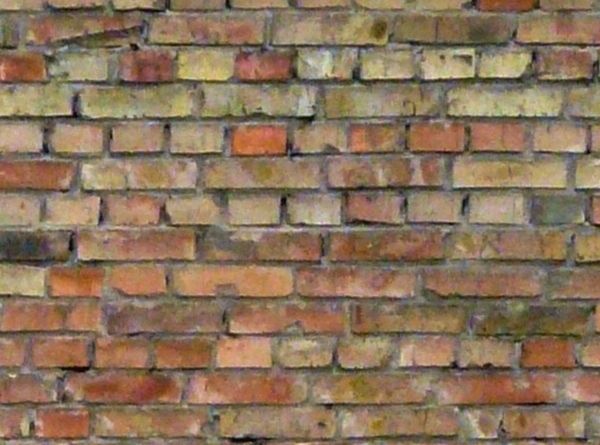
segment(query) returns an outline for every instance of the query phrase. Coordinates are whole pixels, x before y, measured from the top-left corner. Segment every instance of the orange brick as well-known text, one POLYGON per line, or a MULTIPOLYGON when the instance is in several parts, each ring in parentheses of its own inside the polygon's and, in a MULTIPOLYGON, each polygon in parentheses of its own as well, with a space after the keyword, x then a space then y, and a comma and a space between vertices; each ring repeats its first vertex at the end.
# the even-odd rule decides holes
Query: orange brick
POLYGON ((286 80, 290 78, 292 73, 292 57, 289 53, 277 52, 252 52, 254 53, 241 52, 236 56, 234 68, 235 75, 238 79, 246 81, 253 81, 286 80))
POLYGON ((49 337, 47 338, 33 339, 32 360, 34 365, 41 368, 48 367, 70 368, 85 367, 89 365, 88 350, 88 344, 87 340, 79 338, 61 337, 49 337))
POLYGON ((236 338, 222 338, 217 342, 216 363, 217 367, 224 368, 268 368, 272 366, 271 351, 271 339, 262 337, 238 337, 236 338))
POLYGON ((163 266, 145 265, 122 265, 113 267, 109 274, 108 285, 113 289, 125 295, 138 296, 152 296, 166 293, 166 273, 163 266))
POLYGON ((108 337, 96 339, 95 348, 95 367, 102 368, 143 368, 148 366, 149 356, 149 346, 148 341, 144 339, 126 338, 117 338, 108 337))
POLYGON ((463 124, 453 123, 415 123, 410 126, 409 137, 409 150, 418 152, 423 151, 454 152, 459 152, 464 150, 465 142, 465 132, 463 124))
POLYGON ((496 151, 501 152, 524 151, 526 143, 526 129, 523 124, 515 123, 475 123, 471 125, 471 150, 476 151, 496 151))
POLYGON ((85 410, 81 409, 45 409, 36 411, 36 436, 49 439, 73 439, 84 438, 88 436, 90 425, 89 413, 85 410))
POLYGON ((279 155, 284 155, 286 151, 286 141, 287 139, 286 128, 281 126, 243 126, 234 128, 232 136, 231 151, 233 155, 242 156, 279 155))
POLYGON ((404 141, 404 128, 398 125, 384 124, 376 124, 362 125, 356 124, 350 126, 349 133, 349 144, 351 152, 360 153, 369 153, 398 151, 403 149, 404 141))
POLYGON ((536 339, 528 339, 523 343, 523 347, 521 359, 521 365, 524 367, 550 367, 569 368, 575 366, 575 362, 574 345, 573 341, 565 339, 547 338, 538 338, 536 339))
POLYGON ((104 275, 103 269, 92 267, 78 267, 74 268, 64 267, 53 267, 50 271, 50 295, 56 297, 100 297, 102 294, 104 275))
POLYGON ((174 76, 174 58, 171 52, 154 50, 145 50, 141 51, 135 51, 122 53, 119 60, 120 68, 120 78, 125 81, 132 82, 163 82, 173 80, 174 76))

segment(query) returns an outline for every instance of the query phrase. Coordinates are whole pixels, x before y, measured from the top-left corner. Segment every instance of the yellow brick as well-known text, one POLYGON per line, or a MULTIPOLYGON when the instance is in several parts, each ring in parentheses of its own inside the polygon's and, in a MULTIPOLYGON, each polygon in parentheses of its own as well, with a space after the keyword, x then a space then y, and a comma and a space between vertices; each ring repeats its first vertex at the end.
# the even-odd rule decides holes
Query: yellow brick
POLYGON ((469 78, 474 77, 475 73, 475 49, 465 48, 463 49, 441 49, 427 50, 423 51, 421 62, 421 68, 422 78, 430 80, 438 79, 469 78))
POLYGON ((532 55, 530 51, 516 50, 504 50, 506 51, 486 52, 481 55, 478 71, 479 77, 486 78, 518 78, 524 76, 531 65, 532 55))
POLYGON ((458 159, 455 163, 453 169, 453 182, 455 187, 462 188, 507 188, 511 187, 534 188, 565 188, 567 181, 566 163, 562 160, 535 160, 531 161, 515 160, 488 160, 458 159))
POLYGON ((409 79, 415 76, 415 68, 411 50, 386 50, 374 49, 372 50, 366 50, 361 53, 361 77, 364 79, 409 79))
POLYGON ((177 63, 178 69, 178 78, 188 80, 225 81, 233 77, 235 53, 234 50, 229 50, 228 49, 204 49, 180 51, 178 55, 178 59, 177 63))
POLYGON ((578 160, 576 166, 575 180, 576 182, 576 188, 585 189, 591 189, 600 188, 600 159, 596 158, 584 158, 578 160))

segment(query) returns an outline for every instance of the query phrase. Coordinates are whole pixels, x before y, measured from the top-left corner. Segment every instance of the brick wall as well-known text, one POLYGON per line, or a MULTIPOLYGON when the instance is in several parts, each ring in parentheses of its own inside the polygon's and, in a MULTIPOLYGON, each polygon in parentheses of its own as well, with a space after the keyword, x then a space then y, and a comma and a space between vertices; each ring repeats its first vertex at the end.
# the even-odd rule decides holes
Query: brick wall
POLYGON ((15 445, 50 443, 171 445, 251 443, 258 444, 553 444, 598 443, 600 435, 600 275, 600 97, 597 60, 600 41, 600 1, 585 0, 0 0, 0 442, 15 445))

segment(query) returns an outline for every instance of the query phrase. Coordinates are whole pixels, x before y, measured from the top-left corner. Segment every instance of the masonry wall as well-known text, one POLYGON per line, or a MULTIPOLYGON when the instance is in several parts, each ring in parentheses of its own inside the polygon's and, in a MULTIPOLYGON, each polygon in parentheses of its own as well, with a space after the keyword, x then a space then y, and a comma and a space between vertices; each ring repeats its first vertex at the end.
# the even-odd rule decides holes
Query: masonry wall
POLYGON ((0 0, 0 442, 10 444, 373 444, 557 444, 598 443, 600 432, 600 315, 596 308, 600 295, 600 92, 597 61, 600 42, 600 1, 586 0, 0 0))

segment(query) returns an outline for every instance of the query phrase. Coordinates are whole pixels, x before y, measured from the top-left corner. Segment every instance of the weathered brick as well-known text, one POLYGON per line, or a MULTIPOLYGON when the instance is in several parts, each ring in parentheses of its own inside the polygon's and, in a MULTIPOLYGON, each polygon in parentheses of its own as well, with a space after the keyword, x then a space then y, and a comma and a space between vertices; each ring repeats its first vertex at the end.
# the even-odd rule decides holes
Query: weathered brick
POLYGON ((510 193, 474 193, 469 195, 469 222, 477 224, 525 224, 527 219, 526 212, 526 202, 525 198, 522 194, 508 192, 510 193))
POLYGON ((100 314, 99 305, 92 303, 85 303, 67 304, 51 302, 39 302, 13 301, 4 305, 2 317, 0 323, 0 331, 9 332, 52 331, 96 331, 100 324, 100 314))
POLYGON ((550 338, 534 338, 528 339, 522 344, 521 362, 521 366, 529 368, 544 368, 548 367, 555 368, 571 368, 575 366, 575 346, 573 340, 550 338))
POLYGON ((566 164, 558 159, 542 159, 534 161, 520 160, 507 160, 501 161, 482 159, 462 158, 455 161, 453 169, 454 186, 458 188, 508 188, 512 187, 529 188, 565 188, 567 180, 566 164))
POLYGON ((379 368, 387 365, 390 360, 392 349, 392 344, 390 339, 373 337, 354 337, 340 340, 337 349, 337 360, 341 367, 347 369, 356 369, 379 368))
POLYGON ((5 86, 0 87, 0 116, 25 117, 36 117, 71 116, 73 113, 71 102, 74 95, 72 90, 67 86, 52 84, 45 85, 27 85, 5 86))
POLYGON ((35 424, 37 437, 49 439, 73 439, 84 438, 88 436, 90 427, 90 417, 88 411, 83 409, 62 409, 50 408, 37 411, 35 424))
POLYGON ((344 126, 338 124, 325 122, 319 122, 306 125, 302 125, 294 131, 293 142, 293 153, 307 154, 336 152, 346 152, 348 149, 348 143, 344 126))
POLYGON ((534 411, 513 409, 504 413, 502 425, 508 437, 515 438, 528 438, 532 437, 541 438, 555 438, 584 437, 585 424, 584 423, 584 412, 580 409, 574 409, 553 411, 549 410, 538 410, 534 411))
POLYGON ((536 62, 536 70, 539 78, 546 80, 585 79, 591 78, 593 74, 593 66, 596 58, 592 52, 585 50, 561 49, 552 49, 550 50, 540 50, 537 55, 536 62))
POLYGON ((32 362, 37 368, 54 367, 69 368, 86 367, 89 363, 89 359, 87 355, 88 349, 88 344, 85 339, 65 337, 47 337, 49 338, 34 339, 32 347, 32 362))
POLYGON ((416 123, 410 126, 408 144, 411 151, 418 152, 427 152, 431 151, 448 152, 460 152, 464 150, 465 142, 465 130, 463 125, 456 123, 441 122, 439 123, 416 123))
POLYGON ((15 195, 8 194, 0 196, 0 226, 33 226, 39 222, 41 214, 41 209, 40 202, 37 198, 21 195, 15 195))
POLYGON ((100 51, 71 52, 55 54, 54 58, 49 63, 48 70, 51 77, 59 81, 69 82, 86 81, 106 81, 109 76, 109 56, 107 52, 100 51))
POLYGON ((81 226, 94 226, 98 224, 100 213, 100 198, 96 196, 88 196, 72 197, 68 195, 63 196, 57 195, 46 200, 46 221, 48 224, 62 226, 76 225, 81 226))
POLYGON ((532 52, 525 50, 503 50, 495 52, 485 52, 481 54, 477 73, 479 77, 486 78, 520 78, 527 74, 532 62, 532 52))
POLYGON ((332 339, 322 338, 317 339, 301 338, 282 338, 280 341, 275 353, 279 364, 284 367, 289 368, 310 368, 329 366, 333 360, 334 344, 332 339))
POLYGON ((121 79, 127 82, 141 82, 145 83, 154 82, 164 82, 173 80, 174 76, 174 59, 173 54, 166 51, 148 50, 139 51, 125 52, 120 54, 119 63, 119 74, 121 79))
POLYGON ((388 152, 397 151, 402 149, 404 144, 405 134, 404 129, 393 124, 355 124, 350 126, 349 131, 349 146, 350 152, 357 153, 365 153, 388 152))
POLYGON ((290 79, 292 75, 292 64, 293 60, 291 54, 286 52, 240 52, 235 59, 235 77, 244 81, 282 81, 290 79))
POLYGON ((162 200, 153 196, 143 195, 132 195, 130 196, 108 196, 105 200, 106 212, 104 216, 112 225, 130 225, 137 226, 158 224, 162 205, 162 200))
POLYGON ((68 155, 75 154, 89 155, 102 153, 104 142, 104 131, 101 126, 91 125, 71 125, 67 124, 63 125, 60 124, 55 126, 50 138, 50 143, 56 153, 64 154, 68 155))
POLYGON ((456 340, 452 338, 440 336, 430 336, 426 337, 410 337, 402 338, 399 343, 399 354, 396 362, 396 366, 401 367, 447 367, 452 366, 455 361, 456 340))
POLYGON ((111 268, 108 278, 108 285, 113 289, 125 295, 137 295, 150 296, 164 294, 166 291, 166 274, 165 270, 162 266, 144 265, 122 265, 111 268))
POLYGON ((202 154, 219 153, 223 150, 224 130, 220 124, 206 124, 198 125, 194 123, 174 123, 171 127, 171 143, 170 152, 176 154, 202 154))
POLYGON ((485 11, 521 12, 528 11, 534 9, 535 5, 535 0, 478 0, 477 5, 478 9, 485 11))
POLYGON ((14 439, 28 436, 29 430, 27 411, 21 408, 9 408, 0 410, 0 438, 7 439, 14 439))
POLYGON ((234 74, 235 52, 231 50, 203 48, 201 49, 185 50, 178 52, 177 63, 177 76, 179 79, 192 80, 217 81, 225 81, 231 79, 234 74))
POLYGON ((567 104, 566 110, 570 115, 578 117, 596 117, 600 116, 600 108, 597 101, 600 97, 600 89, 590 86, 592 87, 575 87, 570 90, 566 98, 567 104))
POLYGON ((69 243, 71 233, 63 231, 31 231, 27 232, 7 231, 2 231, 0 234, 0 259, 6 261, 65 261, 69 259, 70 253, 69 243))
POLYGON ((466 437, 473 439, 494 439, 498 437, 503 413, 497 409, 487 409, 469 408, 461 411, 461 420, 464 427, 466 437))
POLYGON ((421 192, 408 195, 407 202, 408 206, 407 217, 407 221, 421 223, 425 222, 444 223, 459 223, 461 218, 461 213, 463 198, 461 194, 450 192, 421 192))
POLYGON ((479 122, 470 125, 471 135, 470 148, 474 151, 518 152, 525 150, 527 133, 525 125, 518 123, 507 123, 501 122, 497 123, 479 122))
POLYGON ((42 380, 39 376, 29 375, 16 375, 3 375, 0 379, 0 402, 4 404, 29 403, 48 403, 56 400, 56 393, 50 386, 47 381, 42 380))
POLYGON ((50 295, 56 297, 101 297, 102 293, 104 277, 104 272, 102 268, 88 267, 54 267, 50 269, 49 278, 49 283, 50 295))
POLYGON ((422 57, 420 63, 421 76, 427 80, 450 79, 456 78, 457 79, 471 78, 475 76, 475 50, 466 48, 468 49, 427 49, 423 51, 422 57))
POLYGON ((394 192, 353 192, 348 194, 346 205, 346 218, 349 223, 370 223, 393 224, 400 224, 404 221, 403 210, 403 197, 394 192))
POLYGON ((358 56, 356 50, 348 48, 336 49, 326 48, 306 49, 302 48, 298 50, 297 61, 297 74, 300 79, 337 79, 339 80, 352 78, 352 74, 354 66, 357 62, 358 56))
POLYGON ((95 360, 94 365, 98 368, 144 368, 148 365, 149 351, 147 340, 134 338, 128 338, 105 337, 96 339, 95 344, 95 360))
MULTIPOLYGON (((24 338, 4 338, 0 340, 0 366, 5 367, 19 367, 24 363, 26 352, 27 340, 24 338)), ((2 430, 2 426, 0 426, 0 433, 2 430)), ((2 437, 1 433, 0 437, 2 437)))
POLYGON ((162 151, 163 141, 163 127, 161 124, 152 122, 144 122, 140 123, 132 123, 120 124, 112 128, 110 147, 111 152, 119 153, 142 152, 158 152, 162 151))
POLYGON ((576 195, 559 195, 557 196, 534 196, 532 203, 532 223, 540 225, 563 224, 570 224, 583 223, 585 219, 585 197, 576 195))
POLYGON ((361 78, 369 80, 382 79, 410 79, 414 77, 416 73, 414 61, 411 51, 403 50, 386 50, 374 49, 361 52, 360 57, 360 68, 361 78))
POLYGON ((218 224, 222 219, 220 205, 214 197, 209 195, 201 196, 188 198, 184 197, 169 199, 166 204, 166 212, 172 225, 205 225, 218 224))
POLYGON ((174 338, 172 339, 161 339, 156 341, 154 345, 154 353, 157 368, 171 369, 176 368, 205 368, 211 365, 212 359, 213 343, 209 340, 202 338, 182 338, 180 339, 174 338))
POLYGON ((271 349, 271 339, 263 337, 253 337, 245 336, 243 337, 228 337, 222 338, 217 342, 216 361, 217 368, 269 368, 272 366, 271 349))
POLYGON ((342 204, 340 196, 331 194, 303 193, 305 194, 295 194, 290 196, 287 201, 288 219, 291 224, 308 225, 341 225, 341 208, 342 204))
POLYGON ((516 41, 524 43, 558 43, 581 44, 597 44, 600 40, 600 33, 598 29, 599 17, 594 15, 568 14, 540 14, 538 15, 525 15, 520 17, 516 37, 516 41))
POLYGON ((20 123, 9 123, 0 123, 0 153, 34 153, 42 151, 43 139, 42 129, 40 124, 19 122, 20 123))
POLYGON ((0 295, 7 295, 38 296, 44 296, 45 292, 45 272, 43 268, 28 266, 21 266, 6 264, 0 266, 0 295))
POLYGON ((241 195, 235 194, 230 195, 228 199, 228 205, 229 223, 233 225, 275 225, 279 224, 281 218, 280 213, 281 197, 277 195, 267 194, 255 194, 245 194, 241 195))
POLYGON ((43 55, 38 53, 0 53, 0 82, 34 82, 46 80, 46 65, 43 55))
POLYGON ((516 347, 511 341, 492 338, 478 338, 476 339, 466 339, 461 341, 458 356, 458 363, 461 368, 479 368, 488 367, 503 368, 510 367, 514 362, 516 355, 516 347))

